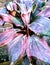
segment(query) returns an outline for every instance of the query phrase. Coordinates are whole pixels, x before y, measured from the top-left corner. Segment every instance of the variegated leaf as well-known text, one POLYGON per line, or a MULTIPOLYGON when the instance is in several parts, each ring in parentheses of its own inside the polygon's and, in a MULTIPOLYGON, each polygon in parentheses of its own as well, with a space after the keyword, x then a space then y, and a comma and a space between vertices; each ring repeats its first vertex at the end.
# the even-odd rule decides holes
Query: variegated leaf
POLYGON ((27 0, 29 1, 25 0, 27 1, 23 0, 20 0, 19 4, 16 0, 15 0, 16 2, 16 4, 18 4, 20 8, 21 16, 22 19, 25 24, 28 24, 30 21, 30 14, 32 10, 32 6, 34 1, 32 0, 27 0))
POLYGON ((19 19, 12 16, 8 14, 6 14, 0 13, 0 15, 1 19, 5 22, 13 23, 17 26, 21 26, 22 28, 23 24, 22 21, 19 19))
POLYGON ((13 2, 9 2, 6 7, 9 11, 12 11, 17 10, 17 7, 15 3, 13 2))
POLYGON ((16 18, 12 16, 11 19, 12 22, 17 26, 21 26, 22 27, 23 26, 23 22, 18 18, 16 18))
POLYGON ((11 22, 9 23, 13 22, 11 20, 11 15, 7 14, 0 13, 0 18, 5 22, 11 22))
MULTIPOLYGON (((27 50, 27 54, 29 58, 30 59, 32 57, 34 57, 43 61, 46 62, 50 63, 50 47, 48 46, 46 41, 42 38, 37 38, 39 37, 32 35, 34 36, 28 37, 28 40, 27 48, 26 52, 27 50)), ((30 60, 30 61, 31 61, 32 60, 30 60)))
POLYGON ((44 34, 48 32, 49 30, 50 32, 50 20, 47 18, 40 16, 41 17, 36 17, 38 18, 34 20, 36 21, 34 21, 30 24, 28 26, 29 29, 37 34, 41 34, 42 33, 43 34, 44 32, 44 34))
POLYGON ((1 33, 0 34, 0 47, 6 45, 16 36, 16 32, 12 29, 7 29, 7 30, 1 33))
POLYGON ((38 14, 39 16, 50 17, 50 7, 48 7, 44 9, 38 14))
POLYGON ((1 18, 0 20, 0 25, 1 27, 4 23, 4 22, 1 18))
MULTIPOLYGON (((20 35, 19 35, 10 42, 7 46, 8 46, 8 50, 10 62, 14 62, 16 64, 17 62, 17 65, 19 60, 20 61, 24 55, 26 47, 25 39, 27 37, 22 35, 22 34, 20 35)), ((20 63, 21 62, 19 62, 19 63, 20 63)))

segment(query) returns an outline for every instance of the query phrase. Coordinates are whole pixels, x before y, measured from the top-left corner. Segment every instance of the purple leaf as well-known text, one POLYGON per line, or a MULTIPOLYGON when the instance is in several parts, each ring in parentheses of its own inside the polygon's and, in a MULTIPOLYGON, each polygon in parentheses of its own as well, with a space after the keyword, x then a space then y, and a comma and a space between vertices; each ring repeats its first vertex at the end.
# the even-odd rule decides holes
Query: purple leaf
POLYGON ((7 13, 7 11, 5 7, 4 8, 0 8, 0 13, 4 13, 3 14, 7 13))
POLYGON ((50 20, 48 18, 42 17, 36 17, 38 18, 34 21, 32 21, 34 22, 28 25, 28 28, 37 34, 42 33, 44 33, 50 30, 50 20))
POLYGON ((39 38, 35 36, 30 36, 32 37, 28 37, 28 41, 27 50, 27 54, 29 58, 32 57, 36 57, 38 59, 42 60, 42 61, 50 63, 50 48, 47 44, 47 43, 43 38, 39 38))
POLYGON ((25 44, 25 40, 26 36, 23 36, 22 34, 18 36, 11 41, 7 46, 8 46, 8 50, 9 56, 11 62, 15 62, 16 61, 17 62, 20 58, 21 60, 24 55, 26 47, 25 44))
POLYGON ((38 14, 39 16, 50 17, 50 7, 47 7, 47 8, 43 10, 38 14))
POLYGON ((1 18, 0 21, 0 26, 2 26, 4 22, 1 18))
POLYGON ((18 4, 20 9, 21 15, 21 17, 23 21, 26 25, 30 22, 30 15, 32 10, 32 6, 34 1, 32 0, 20 0, 20 2, 19 2, 16 0, 14 0, 16 4, 18 4))

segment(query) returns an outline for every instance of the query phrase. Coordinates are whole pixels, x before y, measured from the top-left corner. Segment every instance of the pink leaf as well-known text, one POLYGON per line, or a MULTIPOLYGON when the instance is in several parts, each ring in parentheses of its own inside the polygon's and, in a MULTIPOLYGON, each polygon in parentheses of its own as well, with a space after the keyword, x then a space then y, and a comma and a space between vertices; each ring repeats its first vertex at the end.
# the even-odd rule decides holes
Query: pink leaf
POLYGON ((21 17, 23 21, 26 25, 29 23, 30 23, 30 13, 25 13, 27 14, 22 13, 24 14, 21 14, 21 17))
POLYGON ((13 22, 11 20, 11 15, 7 14, 0 13, 0 18, 5 22, 11 22, 9 23, 13 22))
POLYGON ((17 18, 16 18, 9 14, 5 14, 1 13, 0 16, 0 17, 3 21, 4 22, 13 23, 17 26, 23 26, 23 24, 21 20, 17 18))
POLYGON ((16 36, 16 32, 12 29, 8 29, 2 33, 0 33, 0 46, 3 46, 7 44, 16 36))

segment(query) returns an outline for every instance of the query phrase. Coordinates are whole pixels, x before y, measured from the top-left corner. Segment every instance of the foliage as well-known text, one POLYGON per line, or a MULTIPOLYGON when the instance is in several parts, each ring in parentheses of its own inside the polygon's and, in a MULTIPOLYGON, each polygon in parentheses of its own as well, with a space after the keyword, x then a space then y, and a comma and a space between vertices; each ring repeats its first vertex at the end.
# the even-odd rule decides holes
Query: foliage
POLYGON ((33 58, 38 59, 44 62, 49 63, 50 63, 50 48, 46 41, 44 37, 45 35, 46 37, 49 36, 50 38, 50 18, 49 20, 50 14, 50 7, 49 7, 45 10, 40 11, 40 8, 44 6, 45 5, 44 1, 43 3, 39 0, 34 0, 36 1, 32 0, 12 0, 14 1, 10 2, 7 4, 6 5, 4 9, 0 11, 0 21, 1 23, 0 28, 2 31, 0 34, 0 47, 4 46, 5 44, 7 47, 9 56, 10 64, 10 65, 14 64, 15 65, 17 64, 18 65, 24 62, 23 59, 27 54, 27 57, 25 57, 29 59, 29 61, 27 61, 33 65, 34 60, 35 59, 33 58), (9 23, 13 26, 5 26, 6 22, 7 24, 9 23), (45 14, 46 12, 47 14, 47 15, 45 14))
POLYGON ((8 56, 8 52, 6 46, 5 46, 1 48, 0 49, 0 63, 4 62, 9 60, 8 56))
POLYGON ((9 63, 7 62, 3 62, 5 63, 0 63, 0 65, 9 65, 9 63))

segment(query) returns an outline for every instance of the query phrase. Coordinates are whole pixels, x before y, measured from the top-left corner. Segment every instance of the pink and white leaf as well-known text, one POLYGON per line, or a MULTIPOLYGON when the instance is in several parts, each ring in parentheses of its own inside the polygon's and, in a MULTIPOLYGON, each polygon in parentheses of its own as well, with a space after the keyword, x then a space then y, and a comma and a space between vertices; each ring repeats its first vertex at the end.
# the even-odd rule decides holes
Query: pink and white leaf
POLYGON ((2 33, 0 33, 0 46, 2 46, 6 45, 16 36, 16 32, 12 29, 8 29, 2 33))

